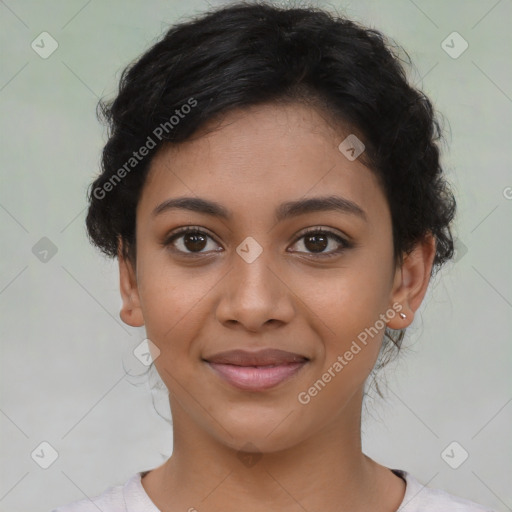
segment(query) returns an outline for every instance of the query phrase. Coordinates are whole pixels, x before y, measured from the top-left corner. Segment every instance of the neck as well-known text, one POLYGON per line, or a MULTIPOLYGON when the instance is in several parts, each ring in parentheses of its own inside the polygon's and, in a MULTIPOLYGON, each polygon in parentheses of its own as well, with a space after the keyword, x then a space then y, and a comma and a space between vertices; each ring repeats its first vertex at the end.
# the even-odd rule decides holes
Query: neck
MULTIPOLYGON (((335 420, 300 443, 284 448, 285 440, 274 445, 282 448, 271 451, 248 453, 229 446, 196 425, 176 404, 172 404, 174 441, 173 454, 167 462, 147 475, 143 481, 144 486, 155 504, 164 512, 179 510, 243 510, 247 512, 260 512, 268 510, 296 511, 298 506, 306 510, 342 511, 388 510, 382 507, 384 498, 392 500, 389 510, 397 510, 403 496, 403 482, 389 471, 362 453, 360 434, 360 416, 362 397, 360 392, 346 407, 335 420)), ((244 441, 237 446, 245 446, 244 441)))

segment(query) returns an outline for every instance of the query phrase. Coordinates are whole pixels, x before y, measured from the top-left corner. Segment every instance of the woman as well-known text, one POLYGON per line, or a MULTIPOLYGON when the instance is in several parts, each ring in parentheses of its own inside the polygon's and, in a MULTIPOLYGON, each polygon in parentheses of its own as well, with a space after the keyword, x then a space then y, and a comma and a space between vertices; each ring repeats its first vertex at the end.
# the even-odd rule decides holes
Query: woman
POLYGON ((133 327, 145 326, 153 362, 168 390, 173 423, 173 454, 162 466, 136 474, 123 485, 109 488, 100 496, 58 508, 57 512, 100 510, 104 512, 316 510, 331 511, 482 511, 490 509, 439 490, 424 488, 408 471, 386 468, 361 452, 361 407, 369 374, 384 365, 398 348, 422 301, 433 273, 454 254, 450 228, 456 204, 442 171, 437 143, 441 133, 430 101, 407 82, 404 70, 382 34, 315 8, 279 8, 264 4, 235 4, 172 27, 165 36, 122 74, 118 96, 112 103, 99 103, 111 130, 103 154, 103 172, 90 187, 87 226, 91 241, 107 255, 119 258, 122 321, 133 327))

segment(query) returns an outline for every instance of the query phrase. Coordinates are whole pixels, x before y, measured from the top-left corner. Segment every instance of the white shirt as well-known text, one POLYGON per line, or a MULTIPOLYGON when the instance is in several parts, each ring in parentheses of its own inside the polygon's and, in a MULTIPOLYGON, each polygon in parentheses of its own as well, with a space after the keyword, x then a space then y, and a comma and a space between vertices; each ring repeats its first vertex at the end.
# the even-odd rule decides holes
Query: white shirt
MULTIPOLYGON (((109 487, 101 494, 91 499, 82 499, 55 509, 51 512, 96 512, 100 511, 105 512, 161 512, 150 499, 141 483, 141 478, 148 471, 142 471, 134 475, 123 485, 109 487)), ((406 483, 406 489, 404 497, 400 506, 396 512, 496 512, 491 509, 462 498, 451 495, 444 491, 423 486, 410 474, 403 470, 391 470, 396 474, 404 479, 406 483)))

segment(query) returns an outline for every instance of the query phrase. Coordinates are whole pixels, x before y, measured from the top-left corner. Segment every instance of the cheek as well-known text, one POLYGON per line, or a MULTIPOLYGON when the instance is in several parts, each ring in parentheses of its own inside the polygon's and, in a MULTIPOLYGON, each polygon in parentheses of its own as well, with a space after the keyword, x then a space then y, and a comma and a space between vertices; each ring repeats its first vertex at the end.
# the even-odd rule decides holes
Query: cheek
POLYGON ((202 310, 202 304, 213 284, 207 276, 196 271, 191 271, 157 261, 147 261, 139 277, 139 290, 146 329, 148 336, 159 348, 163 354, 169 352, 183 351, 186 347, 180 340, 186 340, 192 338, 194 332, 200 327, 200 322, 197 318, 202 310))
POLYGON ((335 289, 341 299, 332 294, 329 301, 328 294, 320 296, 314 307, 319 313, 319 319, 314 327, 323 343, 319 347, 314 376, 302 391, 302 404, 309 400, 310 412, 326 421, 333 415, 338 414, 339 410, 361 388, 373 369, 379 354, 385 329, 385 322, 378 317, 383 311, 381 304, 372 293, 364 293, 358 288, 349 288, 350 280, 340 280, 348 286, 340 288, 339 283, 335 289))
POLYGON ((301 283, 297 282, 297 289, 303 290, 301 296, 308 309, 316 314, 309 316, 314 323, 313 328, 323 341, 322 348, 325 354, 318 354, 323 359, 321 372, 326 371, 330 368, 337 375, 336 380, 365 378, 371 370, 378 356, 386 325, 381 315, 386 313, 389 306, 390 276, 384 272, 385 266, 375 257, 366 257, 360 254, 357 263, 326 273, 323 277, 317 273, 313 279, 302 278, 301 283), (338 374, 333 367, 339 355, 346 360, 341 363, 344 367, 338 374))
POLYGON ((390 292, 389 277, 382 272, 382 265, 367 265, 363 263, 359 265, 348 265, 344 268, 330 270, 322 274, 318 272, 309 276, 301 276, 300 280, 296 280, 293 289, 298 291, 301 299, 311 311, 315 313, 312 318, 316 318, 324 331, 330 334, 329 338, 342 339, 356 335, 365 328, 373 325, 387 306, 390 292))

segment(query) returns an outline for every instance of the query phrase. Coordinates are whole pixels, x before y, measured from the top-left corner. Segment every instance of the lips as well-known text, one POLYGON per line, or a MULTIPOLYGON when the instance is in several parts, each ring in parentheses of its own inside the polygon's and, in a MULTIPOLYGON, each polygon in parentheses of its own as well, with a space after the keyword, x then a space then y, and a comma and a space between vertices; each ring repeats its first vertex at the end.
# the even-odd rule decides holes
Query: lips
POLYGON ((241 350, 235 350, 219 353, 204 360, 213 371, 225 381, 237 388, 248 391, 263 391, 276 386, 299 372, 310 360, 306 357, 298 354, 275 349, 267 349, 257 352, 249 352, 241 350))
POLYGON ((300 363, 309 360, 304 356, 298 354, 275 349, 266 349, 256 352, 249 352, 242 350, 234 350, 220 353, 204 359, 211 363, 236 365, 237 366, 274 366, 292 363, 300 363))

